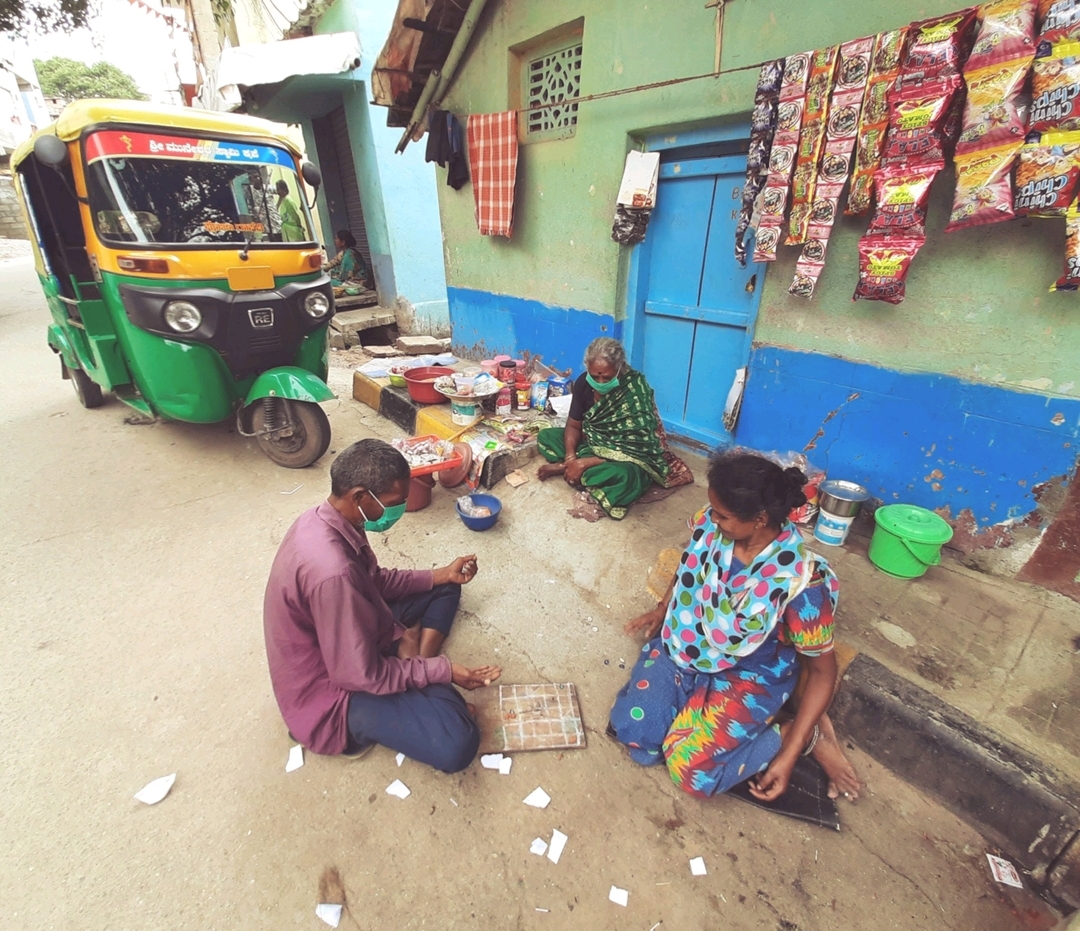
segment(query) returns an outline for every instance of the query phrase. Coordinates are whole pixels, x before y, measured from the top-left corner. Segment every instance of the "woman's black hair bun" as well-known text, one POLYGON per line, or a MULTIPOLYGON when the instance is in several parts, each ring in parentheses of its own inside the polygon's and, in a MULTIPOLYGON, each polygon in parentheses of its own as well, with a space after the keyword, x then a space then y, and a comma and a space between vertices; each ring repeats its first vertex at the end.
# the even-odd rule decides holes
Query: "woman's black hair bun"
POLYGON ((783 470, 783 474, 787 480, 789 489, 788 494, 788 499, 790 502, 790 510, 799 507, 807 503, 807 499, 803 490, 807 482, 807 477, 798 467, 790 467, 783 470))

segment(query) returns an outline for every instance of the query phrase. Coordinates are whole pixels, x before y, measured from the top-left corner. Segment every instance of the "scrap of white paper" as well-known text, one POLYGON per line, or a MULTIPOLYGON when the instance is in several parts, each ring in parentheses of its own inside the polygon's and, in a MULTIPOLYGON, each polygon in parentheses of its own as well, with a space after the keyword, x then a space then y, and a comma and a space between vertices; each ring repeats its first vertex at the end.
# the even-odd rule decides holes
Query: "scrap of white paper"
POLYGON ((481 761, 482 767, 487 769, 498 770, 503 760, 503 755, 500 753, 496 753, 492 754, 485 754, 481 756, 481 761))
POLYGON ((609 892, 609 900, 624 907, 628 906, 628 891, 612 885, 609 892))
POLYGON ((526 805, 542 809, 547 807, 551 800, 550 796, 540 787, 538 787, 523 800, 526 805))
POLYGON ((166 797, 175 781, 176 773, 157 778, 146 785, 133 797, 149 805, 156 804, 166 797))
POLYGON ((285 769, 285 773, 290 773, 304 765, 303 747, 297 744, 290 749, 285 769))
POLYGON ((547 842, 538 837, 534 839, 530 847, 530 852, 535 855, 542 856, 545 854, 548 846, 547 842))
POLYGON ((316 908, 315 912, 317 917, 330 926, 336 928, 339 926, 342 910, 342 905, 336 904, 320 903, 316 908))
POLYGON ((404 763, 405 757, 404 753, 398 752, 395 758, 396 762, 399 767, 404 763))
POLYGON ((1012 863, 1007 860, 990 854, 986 854, 993 875, 996 881, 1000 883, 1018 888, 1024 888, 1018 873, 1012 863))
POLYGON ((550 913, 550 909, 537 907, 534 909, 536 912, 545 913, 550 913))
POLYGON ((692 875, 697 876, 707 875, 707 871, 703 856, 690 859, 689 863, 692 875))
POLYGON ((407 798, 411 793, 407 786, 398 779, 396 779, 386 788, 386 793, 397 797, 403 799, 407 798))
POLYGON ((552 839, 547 854, 548 859, 557 864, 568 840, 568 836, 557 829, 553 829, 552 839))
POLYGON ((512 764, 512 758, 508 757, 504 757, 501 761, 498 768, 501 775, 510 775, 512 764))

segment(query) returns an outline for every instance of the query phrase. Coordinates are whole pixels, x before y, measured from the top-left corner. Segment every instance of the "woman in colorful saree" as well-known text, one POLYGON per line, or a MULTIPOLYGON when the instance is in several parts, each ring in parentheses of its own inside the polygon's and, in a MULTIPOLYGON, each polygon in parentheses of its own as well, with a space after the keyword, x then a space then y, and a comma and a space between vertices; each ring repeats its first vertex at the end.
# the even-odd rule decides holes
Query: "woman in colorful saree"
POLYGON ((626 625, 627 633, 644 633, 648 639, 611 712, 611 729, 635 761, 649 766, 665 761, 674 784, 696 796, 709 797, 750 779, 750 794, 765 802, 784 793, 799 755, 812 752, 831 780, 830 795, 858 796, 859 780, 841 750, 825 713, 833 695, 837 666, 833 651, 833 620, 839 581, 825 560, 809 552, 798 529, 786 518, 791 509, 805 503, 803 474, 749 453, 714 456, 708 472, 709 505, 694 517, 692 534, 667 598, 653 610, 626 625), (796 688, 801 658, 807 670, 806 686, 794 718, 778 724, 779 712, 796 688))
POLYGON ((583 485, 609 517, 622 520, 630 506, 655 482, 668 488, 694 481, 688 467, 668 449, 666 438, 655 404, 653 391, 643 375, 628 366, 623 346, 614 338, 600 337, 588 345, 584 359, 586 370, 574 383, 573 399, 565 429, 549 428, 538 433, 538 449, 548 462, 537 473, 541 481, 560 475, 572 486, 583 485))
POLYGON ((363 258, 357 247, 356 239, 350 231, 342 229, 335 234, 334 242, 339 251, 335 257, 324 265, 324 270, 331 273, 332 283, 336 288, 345 285, 367 286, 368 270, 363 258))

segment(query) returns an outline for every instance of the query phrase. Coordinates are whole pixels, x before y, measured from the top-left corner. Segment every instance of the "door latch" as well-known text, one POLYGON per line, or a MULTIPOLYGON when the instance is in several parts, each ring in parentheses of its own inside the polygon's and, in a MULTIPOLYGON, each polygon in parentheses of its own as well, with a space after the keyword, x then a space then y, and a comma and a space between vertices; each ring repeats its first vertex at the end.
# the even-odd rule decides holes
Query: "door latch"
POLYGON ((745 291, 749 294, 753 294, 756 289, 756 282, 757 276, 755 272, 748 281, 745 287, 745 291))

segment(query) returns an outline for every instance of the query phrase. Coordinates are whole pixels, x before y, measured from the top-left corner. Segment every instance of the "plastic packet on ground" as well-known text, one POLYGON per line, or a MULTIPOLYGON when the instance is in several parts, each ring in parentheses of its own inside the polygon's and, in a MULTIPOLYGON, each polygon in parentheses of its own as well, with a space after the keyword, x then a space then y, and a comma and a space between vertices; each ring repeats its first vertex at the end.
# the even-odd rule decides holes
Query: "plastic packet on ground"
POLYGON ((1007 220, 1014 217, 1011 168, 1021 147, 1018 142, 992 148, 957 154, 955 158, 956 174, 956 188, 951 216, 946 232, 1007 220))
POLYGON ((895 304, 901 303, 905 298, 906 277, 912 261, 925 242, 925 237, 910 237, 870 235, 863 237, 859 243, 860 265, 859 280, 852 300, 875 300, 895 304))
POLYGON ((461 512, 466 516, 475 518, 488 517, 492 515, 489 507, 475 504, 471 496, 466 495, 458 498, 457 503, 461 512))
POLYGON ((1080 133, 1050 133, 1027 143, 1021 149, 1016 175, 1014 207, 1017 216, 1039 216, 1046 217, 1063 216, 1073 200, 1080 170, 1080 133))

